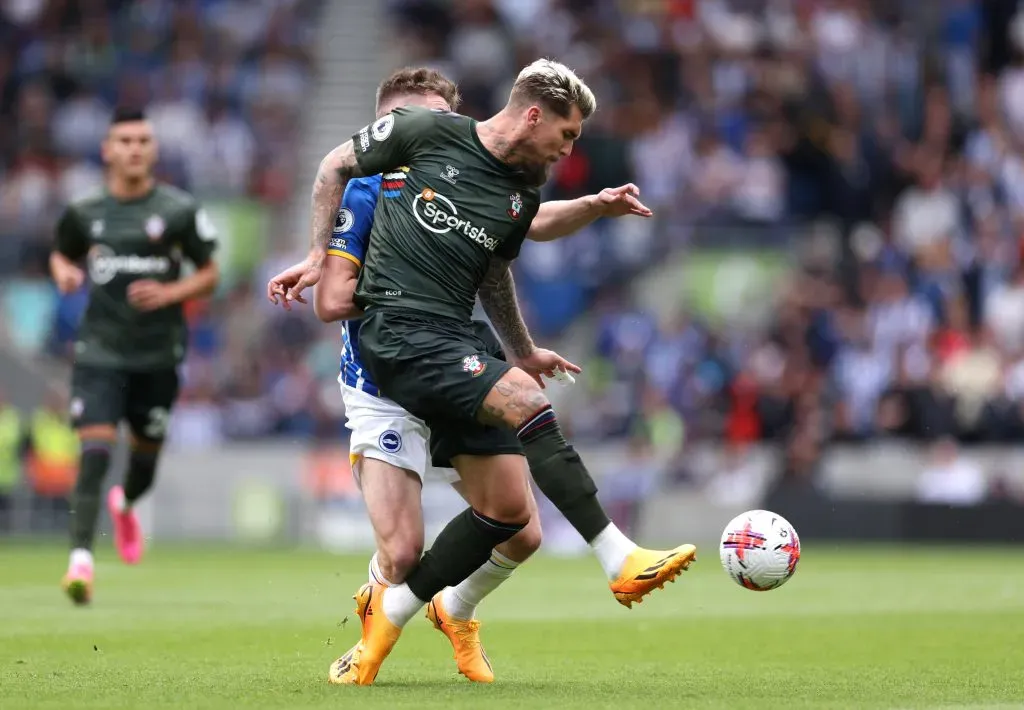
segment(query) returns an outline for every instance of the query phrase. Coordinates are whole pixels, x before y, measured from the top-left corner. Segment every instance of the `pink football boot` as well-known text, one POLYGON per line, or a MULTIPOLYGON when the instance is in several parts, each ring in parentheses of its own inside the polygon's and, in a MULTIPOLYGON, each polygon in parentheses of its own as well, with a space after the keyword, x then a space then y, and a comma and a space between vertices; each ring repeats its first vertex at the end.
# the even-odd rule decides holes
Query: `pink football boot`
POLYGON ((124 491, 121 486, 116 486, 110 489, 107 502, 109 513, 113 522, 114 532, 114 542, 121 559, 127 564, 137 564, 142 556, 144 545, 144 540, 140 523, 134 510, 126 506, 124 491))

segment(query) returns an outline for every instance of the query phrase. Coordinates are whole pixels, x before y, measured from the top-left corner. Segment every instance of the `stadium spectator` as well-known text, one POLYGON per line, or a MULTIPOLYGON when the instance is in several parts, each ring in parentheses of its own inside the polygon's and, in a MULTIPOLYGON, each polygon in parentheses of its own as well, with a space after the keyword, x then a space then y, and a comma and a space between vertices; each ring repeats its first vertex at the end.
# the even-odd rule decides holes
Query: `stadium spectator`
MULTIPOLYGON (((613 184, 635 181, 658 215, 654 225, 596 224, 568 242, 526 245, 515 268, 525 315, 544 342, 564 333, 595 332, 587 353, 587 390, 567 405, 578 438, 629 440, 645 431, 663 456, 671 439, 784 442, 793 475, 807 476, 826 442, 887 436, 1001 441, 1024 432, 1024 270, 1019 267, 1024 220, 1023 20, 1005 21, 968 0, 942 4, 855 2, 613 2, 609 0, 393 0, 388 4, 405 62, 435 64, 460 82, 469 115, 485 115, 503 100, 516 69, 535 56, 552 55, 574 66, 596 88, 601 108, 544 190, 546 198, 569 198, 613 184), (673 286, 653 305, 632 292, 632 284, 656 270, 673 286)), ((153 2, 72 5, 16 2, 0 24, 0 118, 11 130, 0 131, 0 252, 6 337, 24 351, 68 358, 82 297, 55 298, 36 267, 59 204, 99 183, 95 136, 114 101, 147 100, 163 146, 162 175, 210 198, 248 201, 238 214, 291 199, 296 176, 297 121, 312 69, 306 47, 316 3, 153 2)), ((217 299, 191 309, 194 352, 184 370, 184 405, 171 432, 182 445, 279 435, 309 437, 345 432, 331 391, 338 334, 300 315, 284 316, 253 300, 265 275, 294 260, 295 244, 272 241, 246 257, 217 299)))

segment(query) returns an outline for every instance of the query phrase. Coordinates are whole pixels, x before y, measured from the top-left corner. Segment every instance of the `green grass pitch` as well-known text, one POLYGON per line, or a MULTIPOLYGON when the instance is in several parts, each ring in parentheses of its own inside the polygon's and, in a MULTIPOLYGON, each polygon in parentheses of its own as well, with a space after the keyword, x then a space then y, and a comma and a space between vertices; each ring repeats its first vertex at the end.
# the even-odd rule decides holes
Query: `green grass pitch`
POLYGON ((337 688, 325 683, 327 668, 359 635, 350 597, 365 575, 365 557, 334 557, 320 552, 155 547, 140 567, 123 567, 105 550, 100 554, 93 606, 74 609, 58 590, 66 553, 57 546, 13 546, 0 540, 0 708, 7 710, 66 709, 403 708, 587 708, 1024 708, 1024 553, 1023 549, 851 547, 808 544, 796 576, 783 588, 759 595, 729 581, 718 564, 716 547, 705 545, 694 569, 629 612, 615 603, 594 560, 539 558, 524 567, 482 607, 484 641, 499 678, 492 686, 475 686, 456 674, 447 641, 422 618, 413 620, 372 688, 337 688))

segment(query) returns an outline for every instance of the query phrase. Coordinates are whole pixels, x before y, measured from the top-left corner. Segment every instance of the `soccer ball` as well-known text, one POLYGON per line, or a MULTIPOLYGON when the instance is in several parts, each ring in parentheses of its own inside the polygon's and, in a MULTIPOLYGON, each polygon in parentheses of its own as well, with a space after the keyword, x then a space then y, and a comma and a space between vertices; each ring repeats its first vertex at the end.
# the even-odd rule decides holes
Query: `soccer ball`
POLYGON ((720 546, 720 559, 725 570, 732 579, 745 588, 756 591, 768 591, 781 586, 794 575, 801 551, 798 534, 786 519, 772 512, 764 510, 752 510, 741 514, 728 523, 722 535, 720 546))

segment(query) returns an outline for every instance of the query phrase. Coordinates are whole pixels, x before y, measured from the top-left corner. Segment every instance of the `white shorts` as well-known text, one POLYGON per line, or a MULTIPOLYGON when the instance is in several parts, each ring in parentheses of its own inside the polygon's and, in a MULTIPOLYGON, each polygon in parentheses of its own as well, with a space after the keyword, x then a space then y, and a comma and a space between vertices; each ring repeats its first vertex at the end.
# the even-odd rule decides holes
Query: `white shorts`
POLYGON ((429 445, 430 432, 425 422, 409 413, 389 398, 375 396, 341 383, 341 390, 346 413, 346 427, 351 430, 350 453, 353 475, 359 484, 359 464, 362 458, 376 459, 413 472, 423 481, 427 475, 448 482, 459 481, 459 476, 453 468, 441 468, 432 466, 429 445))

